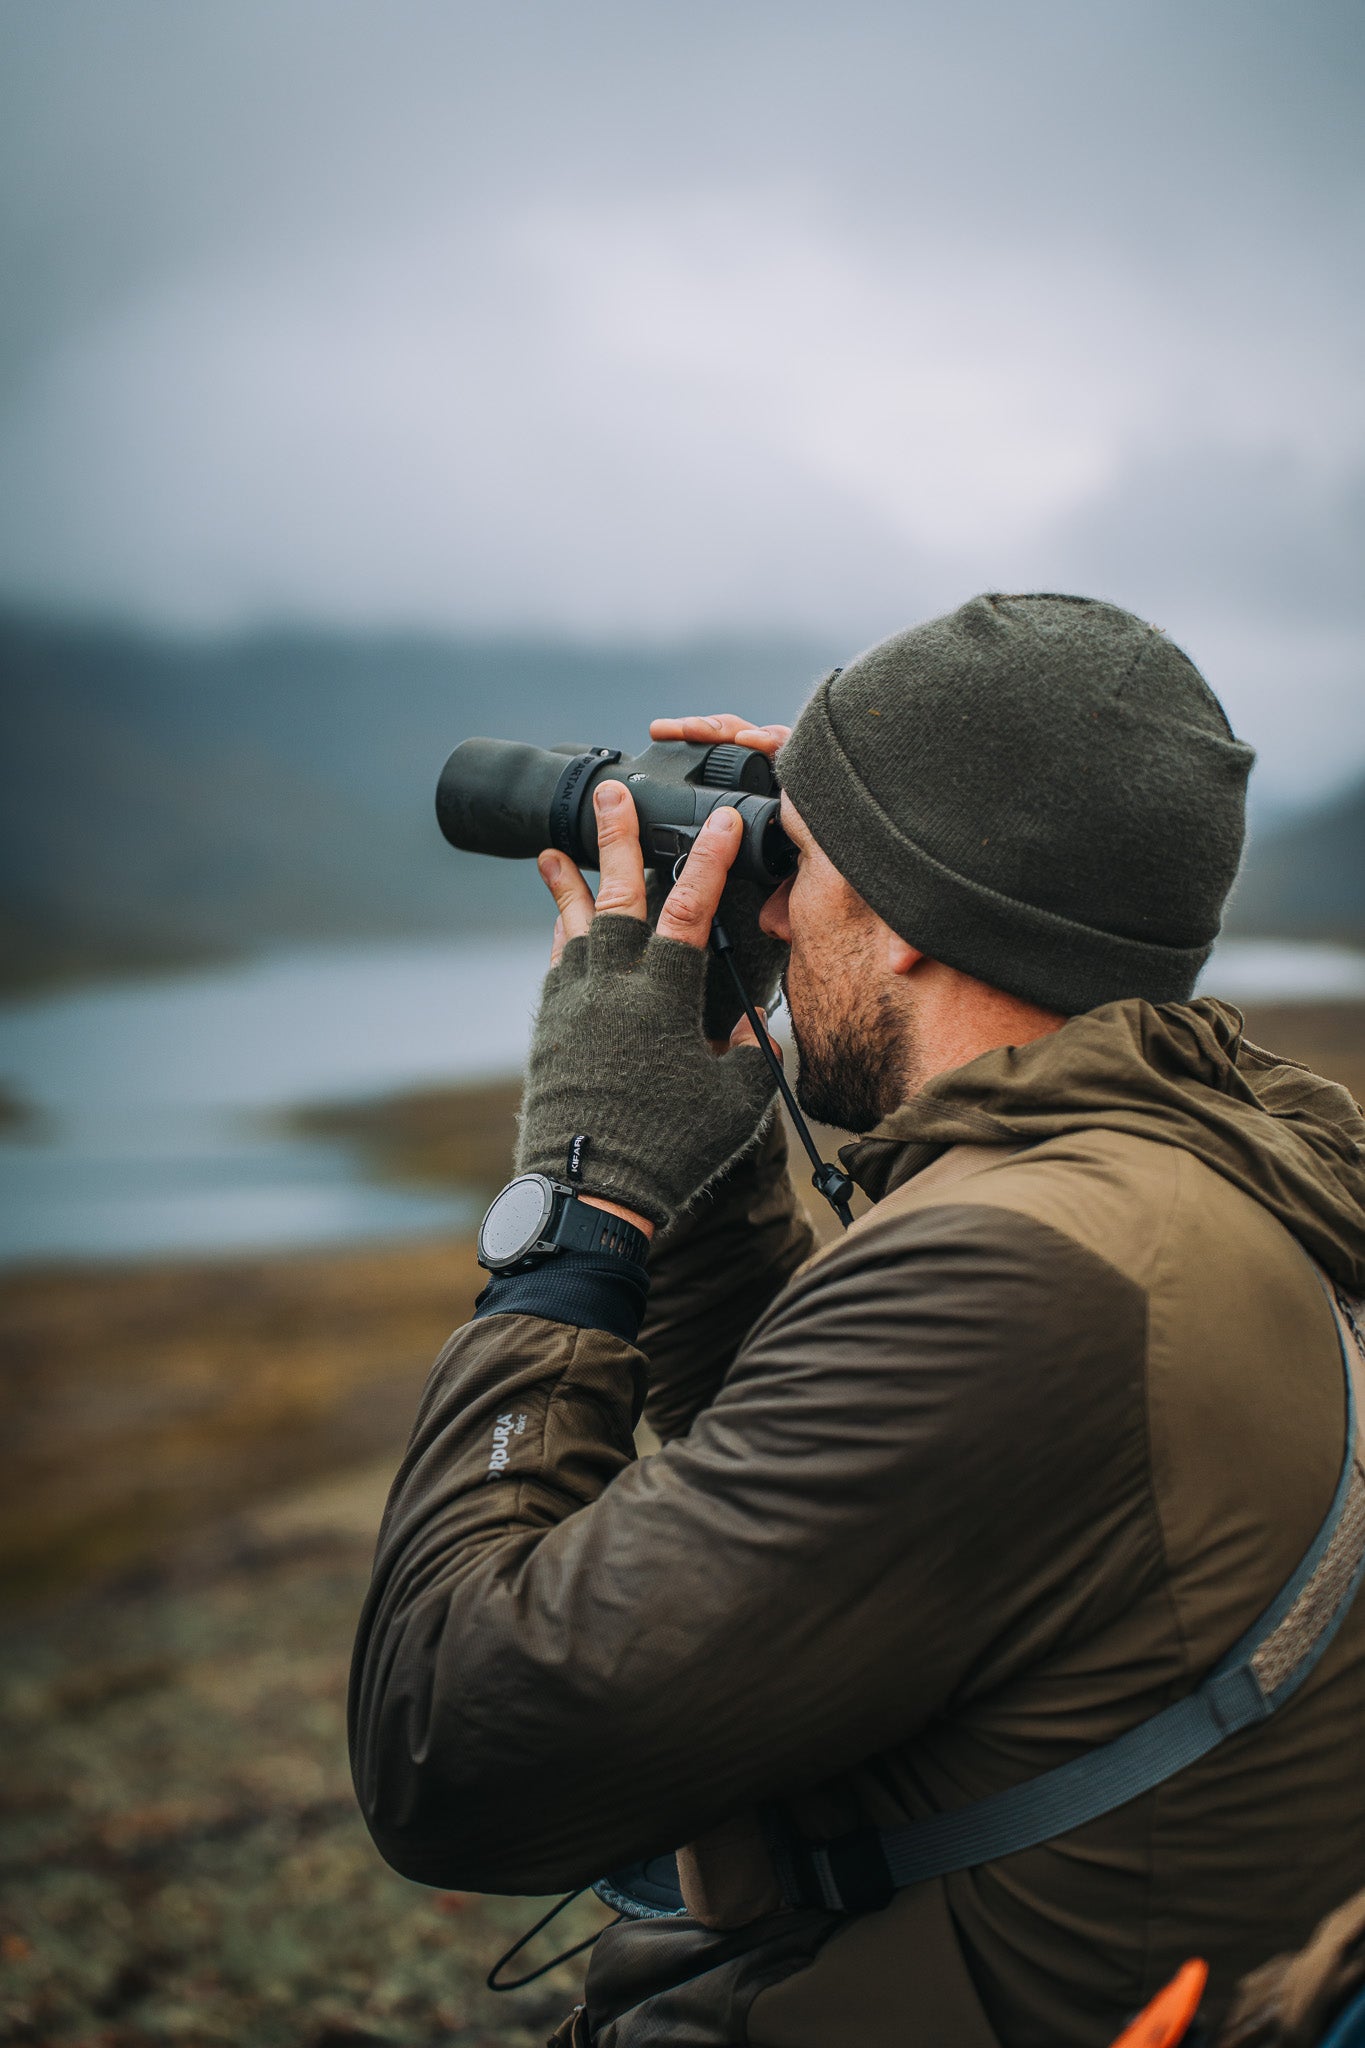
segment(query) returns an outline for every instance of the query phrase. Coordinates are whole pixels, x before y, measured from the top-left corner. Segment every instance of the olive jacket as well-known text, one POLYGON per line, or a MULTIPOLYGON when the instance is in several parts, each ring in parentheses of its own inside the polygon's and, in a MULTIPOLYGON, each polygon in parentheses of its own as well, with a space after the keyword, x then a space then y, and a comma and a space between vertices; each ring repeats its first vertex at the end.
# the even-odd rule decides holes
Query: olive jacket
POLYGON ((836 1243, 813 1253, 775 1136, 654 1248, 650 1308, 637 1340, 526 1314, 487 1314, 455 1334, 435 1366, 386 1514, 355 1653, 351 1707, 354 1779, 375 1842, 401 1872, 436 1885, 545 1895, 677 1847, 687 1916, 620 1925, 597 1945, 573 2038, 611 2048, 1099 2048, 1190 1954, 1209 1959, 1215 2022, 1245 1970, 1293 1945, 1365 1879, 1365 1598, 1293 1702, 1144 1797, 1043 1847, 898 1892, 885 1909, 854 1915, 783 1906, 756 1814, 775 1805, 807 1840, 922 1818, 1007 1788, 1114 1737, 1195 1687, 1287 1579, 1326 1513, 1344 1453, 1341 1353, 1324 1285, 1365 1290, 1365 1122, 1345 1091, 1244 1042, 1238 1012, 1208 1000, 1156 1008, 1136 999, 1084 1014, 1035 1044, 996 1051, 941 1077, 843 1156, 875 1205, 836 1243), (631 1430, 645 1397, 665 1448, 637 1460, 631 1430))

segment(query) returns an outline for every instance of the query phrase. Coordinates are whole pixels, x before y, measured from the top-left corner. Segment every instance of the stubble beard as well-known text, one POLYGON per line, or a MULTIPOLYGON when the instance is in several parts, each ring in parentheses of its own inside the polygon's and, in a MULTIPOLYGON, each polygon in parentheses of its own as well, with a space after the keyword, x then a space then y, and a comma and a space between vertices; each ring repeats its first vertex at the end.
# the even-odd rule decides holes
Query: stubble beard
POLYGON ((889 992, 881 989, 873 1001, 853 1001, 853 975, 838 993, 845 999, 813 1004, 804 999, 799 988, 795 1005, 791 1000, 790 961, 781 981, 799 1061, 795 1094, 804 1112, 814 1120, 855 1134, 870 1131, 914 1092, 917 1061, 907 1019, 889 992))

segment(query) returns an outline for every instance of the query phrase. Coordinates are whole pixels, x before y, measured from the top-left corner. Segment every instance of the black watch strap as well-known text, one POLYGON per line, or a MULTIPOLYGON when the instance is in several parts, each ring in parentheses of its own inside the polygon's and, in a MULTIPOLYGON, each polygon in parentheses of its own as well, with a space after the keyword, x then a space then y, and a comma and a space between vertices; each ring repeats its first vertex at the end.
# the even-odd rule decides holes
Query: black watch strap
POLYGON ((626 1220, 582 1200, 575 1194, 565 1200, 554 1230, 554 1239, 559 1249, 609 1253, 629 1259, 642 1266, 646 1263, 649 1240, 644 1232, 626 1220))

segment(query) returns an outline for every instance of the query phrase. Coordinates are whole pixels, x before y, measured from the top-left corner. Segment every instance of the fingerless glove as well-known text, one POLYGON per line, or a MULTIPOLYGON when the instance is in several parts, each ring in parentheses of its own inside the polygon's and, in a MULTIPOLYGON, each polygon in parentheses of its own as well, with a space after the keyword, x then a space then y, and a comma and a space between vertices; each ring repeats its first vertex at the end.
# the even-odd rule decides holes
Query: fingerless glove
MULTIPOLYGON (((732 956, 751 1000, 766 1010, 771 1007, 789 953, 787 944, 760 930, 759 917, 769 892, 754 883, 731 876, 727 881, 717 915, 731 944, 732 956)), ((709 1040, 726 1042, 743 1012, 731 976, 720 959, 708 955, 702 1034, 709 1040)), ((657 870, 650 869, 646 883, 648 922, 655 926, 669 891, 657 870)))
POLYGON ((586 1134, 580 1183, 582 1191, 614 1200, 663 1226, 758 1138, 774 1103, 775 1089, 765 1058, 755 1047, 736 1047, 717 1058, 707 1044, 701 1027, 709 956, 704 950, 653 933, 646 921, 607 912, 596 916, 587 935, 571 940, 545 980, 525 1078, 516 1167, 563 1178, 572 1140, 586 1134))

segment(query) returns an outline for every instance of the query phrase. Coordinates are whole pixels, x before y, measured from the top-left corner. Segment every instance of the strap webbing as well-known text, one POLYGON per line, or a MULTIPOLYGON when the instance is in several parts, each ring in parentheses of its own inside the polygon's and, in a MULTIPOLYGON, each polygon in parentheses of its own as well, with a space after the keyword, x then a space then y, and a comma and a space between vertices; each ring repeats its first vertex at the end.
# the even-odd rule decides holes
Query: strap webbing
POLYGON ((1149 1791, 1241 1730, 1269 1718, 1298 1690, 1330 1645, 1365 1575, 1365 1479, 1357 1439, 1357 1407, 1351 1365, 1351 1349, 1365 1353, 1357 1323, 1331 1296, 1346 1382, 1346 1454, 1330 1508, 1317 1535, 1286 1585, 1197 1690, 1114 1741, 998 1795, 906 1827, 862 1830, 822 1846, 779 1841, 774 1846, 789 1903, 858 1911, 882 1904, 900 1887, 1003 1858, 1070 1832, 1149 1791))

